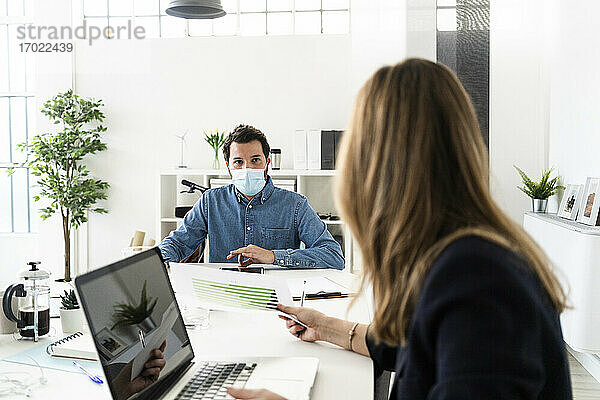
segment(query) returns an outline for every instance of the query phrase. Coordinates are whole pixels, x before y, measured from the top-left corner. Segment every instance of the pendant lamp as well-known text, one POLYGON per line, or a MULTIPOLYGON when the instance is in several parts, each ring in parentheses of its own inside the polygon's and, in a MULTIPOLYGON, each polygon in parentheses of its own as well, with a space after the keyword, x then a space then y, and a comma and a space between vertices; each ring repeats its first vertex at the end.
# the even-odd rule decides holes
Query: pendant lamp
POLYGON ((220 0, 170 0, 165 13, 171 16, 189 19, 212 19, 221 17, 227 15, 223 8, 220 0))

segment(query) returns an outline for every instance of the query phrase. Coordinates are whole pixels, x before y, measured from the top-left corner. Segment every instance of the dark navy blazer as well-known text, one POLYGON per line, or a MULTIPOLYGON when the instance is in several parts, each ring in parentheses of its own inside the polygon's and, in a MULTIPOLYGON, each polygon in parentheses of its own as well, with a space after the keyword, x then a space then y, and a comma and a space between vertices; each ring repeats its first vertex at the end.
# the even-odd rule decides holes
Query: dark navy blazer
POLYGON ((412 321, 406 347, 395 348, 375 343, 371 335, 367 335, 367 345, 376 367, 396 372, 390 399, 428 399, 451 400, 478 399, 572 399, 568 361, 558 314, 538 279, 515 253, 479 237, 470 236, 456 240, 442 252, 432 267, 425 281, 412 321))

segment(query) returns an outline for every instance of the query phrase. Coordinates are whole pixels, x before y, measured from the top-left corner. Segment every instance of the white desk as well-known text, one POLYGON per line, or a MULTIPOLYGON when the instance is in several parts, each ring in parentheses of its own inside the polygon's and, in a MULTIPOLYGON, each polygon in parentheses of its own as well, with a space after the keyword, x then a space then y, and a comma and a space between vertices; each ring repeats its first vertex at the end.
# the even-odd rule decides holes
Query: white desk
MULTIPOLYGON (((325 343, 308 343, 302 342, 288 333, 283 322, 274 315, 264 315, 211 311, 210 316, 210 328, 206 329, 187 330, 197 359, 211 359, 215 360, 250 357, 279 356, 310 356, 319 358, 320 364, 311 399, 316 400, 326 400, 338 398, 349 399, 373 399, 373 372, 372 361, 368 358, 325 343)), ((64 398, 68 392, 69 398, 102 399, 110 398, 108 386, 93 383, 85 375, 45 369, 48 384, 34 391, 32 399, 43 399, 64 398)), ((346 312, 350 299, 310 300, 305 305, 319 310, 329 315, 366 323, 370 321, 371 317, 367 301, 360 297, 353 308, 346 312)), ((355 279, 352 275, 342 272, 330 270, 294 271, 268 272, 279 275, 284 273, 284 277, 325 276, 344 286, 352 285, 355 279)), ((11 335, 0 335, 0 359, 38 344, 27 341, 16 342, 11 335)), ((26 371, 35 376, 40 375, 39 368, 0 361, 0 372, 13 371, 26 371)), ((59 331, 54 337, 41 339, 39 343, 49 343, 61 337, 59 320, 53 319, 51 325, 59 331)), ((188 379, 183 379, 163 398, 172 400, 188 379)), ((190 370, 184 378, 191 374, 190 370)))

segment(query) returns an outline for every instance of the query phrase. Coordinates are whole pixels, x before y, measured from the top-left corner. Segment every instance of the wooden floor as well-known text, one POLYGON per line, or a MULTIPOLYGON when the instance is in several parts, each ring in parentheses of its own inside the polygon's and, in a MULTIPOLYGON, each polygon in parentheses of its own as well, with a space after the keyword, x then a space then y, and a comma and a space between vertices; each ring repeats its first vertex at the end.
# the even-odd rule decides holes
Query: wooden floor
POLYGON ((573 398, 576 400, 600 400, 600 385, 581 365, 570 353, 569 356, 570 368, 573 393, 573 398))

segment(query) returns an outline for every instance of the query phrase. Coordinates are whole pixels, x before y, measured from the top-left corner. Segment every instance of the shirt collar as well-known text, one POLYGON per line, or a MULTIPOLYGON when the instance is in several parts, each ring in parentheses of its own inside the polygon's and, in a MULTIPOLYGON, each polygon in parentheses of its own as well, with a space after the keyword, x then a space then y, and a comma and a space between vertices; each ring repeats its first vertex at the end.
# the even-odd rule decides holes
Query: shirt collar
MULTIPOLYGON (((264 188, 258 194, 253 197, 253 199, 260 199, 260 203, 263 204, 270 197, 274 190, 274 185, 270 176, 267 176, 267 180, 264 188)), ((242 202, 243 200, 248 201, 244 195, 236 189, 234 189, 238 202, 242 202)))

